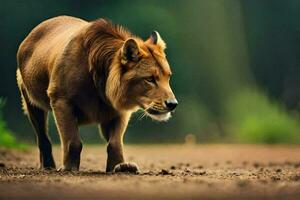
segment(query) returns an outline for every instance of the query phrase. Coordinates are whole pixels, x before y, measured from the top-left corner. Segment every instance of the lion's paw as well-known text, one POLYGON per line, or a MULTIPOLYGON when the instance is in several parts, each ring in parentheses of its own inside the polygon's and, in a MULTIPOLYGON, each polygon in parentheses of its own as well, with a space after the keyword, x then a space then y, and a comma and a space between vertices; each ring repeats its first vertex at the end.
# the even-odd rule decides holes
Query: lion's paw
POLYGON ((62 172, 75 171, 75 172, 80 170, 79 169, 78 167, 72 167, 68 166, 68 167, 64 165, 60 167, 57 169, 57 172, 62 172))
POLYGON ((117 165, 114 168, 114 172, 117 173, 128 173, 137 174, 139 173, 139 169, 137 165, 138 164, 132 163, 121 163, 117 165))

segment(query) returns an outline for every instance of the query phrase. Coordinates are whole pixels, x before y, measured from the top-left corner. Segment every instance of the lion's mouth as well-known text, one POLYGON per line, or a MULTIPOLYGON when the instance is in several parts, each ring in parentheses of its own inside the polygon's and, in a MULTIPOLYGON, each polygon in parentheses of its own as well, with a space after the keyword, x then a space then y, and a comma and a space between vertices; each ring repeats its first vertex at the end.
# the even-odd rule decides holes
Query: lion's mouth
POLYGON ((169 111, 159 111, 152 108, 150 108, 146 110, 147 113, 153 115, 161 115, 169 113, 169 111))
POLYGON ((171 113, 168 111, 160 111, 150 108, 146 110, 145 109, 146 114, 152 118, 153 119, 159 121, 166 121, 171 117, 171 113))

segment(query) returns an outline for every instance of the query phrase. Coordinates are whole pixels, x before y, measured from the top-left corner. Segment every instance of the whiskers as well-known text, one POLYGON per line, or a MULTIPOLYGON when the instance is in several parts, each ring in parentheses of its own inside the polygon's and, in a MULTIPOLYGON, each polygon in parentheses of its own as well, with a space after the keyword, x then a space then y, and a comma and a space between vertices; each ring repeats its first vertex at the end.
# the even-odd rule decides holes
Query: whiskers
POLYGON ((138 120, 141 120, 147 116, 147 112, 146 111, 151 108, 154 104, 154 102, 151 103, 146 107, 138 118, 138 120))
POLYGON ((143 111, 140 116, 139 116, 137 120, 139 121, 143 119, 143 118, 147 116, 147 113, 144 111, 143 111))

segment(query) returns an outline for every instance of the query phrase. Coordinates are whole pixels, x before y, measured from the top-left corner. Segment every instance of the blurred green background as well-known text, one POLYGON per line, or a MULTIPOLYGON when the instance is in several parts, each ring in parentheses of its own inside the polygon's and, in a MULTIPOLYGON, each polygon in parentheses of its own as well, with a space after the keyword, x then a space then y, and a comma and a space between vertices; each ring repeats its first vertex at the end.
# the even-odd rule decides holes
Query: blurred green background
MULTIPOLYGON (((39 23, 46 19, 60 15, 72 15, 88 20, 104 17, 129 28, 134 33, 145 39, 149 36, 152 30, 158 30, 166 42, 168 47, 166 51, 174 74, 171 81, 175 93, 179 101, 179 105, 171 120, 167 123, 161 123, 155 122, 150 119, 138 120, 139 113, 131 120, 125 139, 127 143, 198 142, 273 143, 300 143, 300 121, 297 113, 300 97, 300 0, 177 0, 141 0, 137 1, 71 0, 1 0, 1 6, 0 41, 1 39, 0 96, 6 100, 5 106, 1 105, 0 126, 0 146, 4 144, 3 139, 5 135, 14 135, 20 140, 34 143, 34 133, 27 119, 22 113, 15 77, 16 61, 15 57, 18 46, 30 31, 39 23)), ((81 134, 84 142, 95 143, 101 142, 96 126, 89 126, 81 129, 81 134)), ((50 119, 50 127, 51 137, 54 142, 58 142, 58 136, 52 119, 50 119)))

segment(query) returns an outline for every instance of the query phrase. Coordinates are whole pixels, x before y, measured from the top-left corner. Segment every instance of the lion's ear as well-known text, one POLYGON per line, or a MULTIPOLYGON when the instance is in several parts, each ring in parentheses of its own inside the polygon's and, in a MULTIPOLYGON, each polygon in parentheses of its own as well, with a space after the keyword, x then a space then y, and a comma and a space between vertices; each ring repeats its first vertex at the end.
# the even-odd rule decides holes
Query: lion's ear
POLYGON ((166 44, 163 39, 162 39, 160 35, 157 31, 153 31, 151 34, 149 40, 150 38, 151 43, 152 43, 159 46, 163 51, 166 47, 166 44))
POLYGON ((122 63, 125 64, 129 61, 137 62, 139 60, 140 52, 139 53, 140 49, 138 44, 135 39, 131 39, 133 38, 126 40, 122 48, 122 63))

